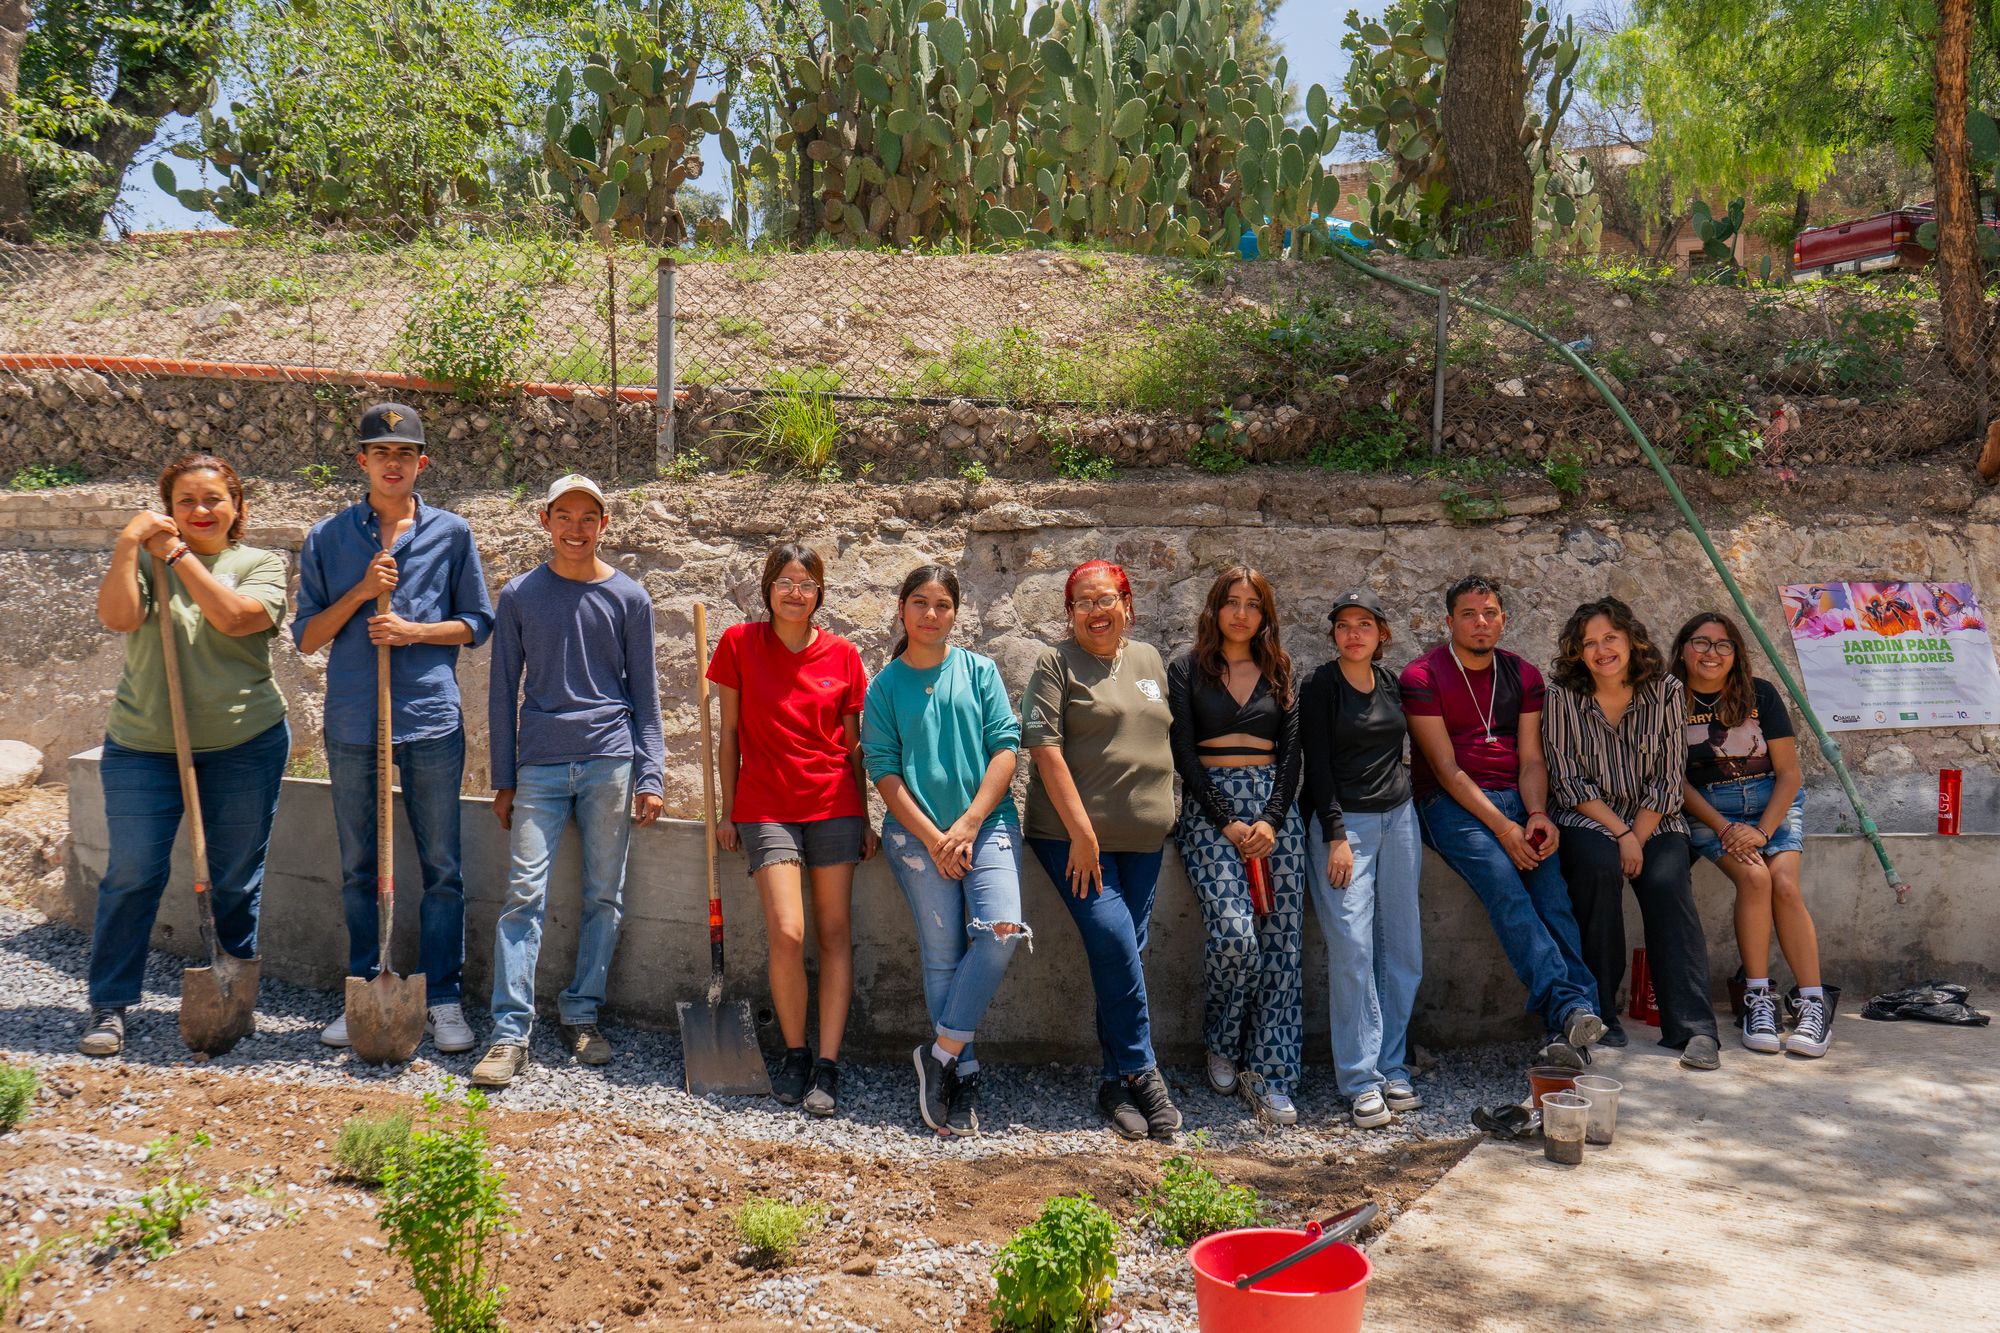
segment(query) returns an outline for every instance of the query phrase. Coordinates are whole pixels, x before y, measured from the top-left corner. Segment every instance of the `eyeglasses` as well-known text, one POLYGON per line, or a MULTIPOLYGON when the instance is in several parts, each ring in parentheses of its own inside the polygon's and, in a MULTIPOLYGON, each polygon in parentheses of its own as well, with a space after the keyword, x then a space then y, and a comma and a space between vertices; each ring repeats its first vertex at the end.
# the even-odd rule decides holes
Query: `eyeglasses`
POLYGON ((1115 593, 1105 593, 1093 599, 1076 599, 1069 604, 1071 610, 1087 610, 1108 611, 1121 604, 1123 595, 1115 593))
POLYGON ((819 585, 811 580, 798 581, 785 577, 775 579, 772 585, 773 589, 782 594, 800 593, 809 595, 819 591, 819 585))
POLYGON ((1695 637, 1688 640, 1688 646, 1698 654, 1709 655, 1726 658, 1735 655, 1736 645, 1728 639, 1712 639, 1705 637, 1695 637))

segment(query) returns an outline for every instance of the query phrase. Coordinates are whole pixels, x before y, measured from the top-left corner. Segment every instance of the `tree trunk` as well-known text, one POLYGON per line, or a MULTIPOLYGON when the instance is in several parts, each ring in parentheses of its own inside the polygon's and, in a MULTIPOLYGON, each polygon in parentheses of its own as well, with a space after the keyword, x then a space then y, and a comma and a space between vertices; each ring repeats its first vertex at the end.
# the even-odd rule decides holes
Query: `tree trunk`
POLYGON ((1520 0, 1458 0, 1447 54, 1439 114, 1445 157, 1449 223, 1467 229, 1463 242, 1468 248, 1494 250, 1507 255, 1529 254, 1533 240, 1533 176, 1520 140, 1527 80, 1521 53, 1523 18, 1520 0))
MULTIPOLYGON (((20 63, 31 16, 32 0, 0 0, 0 127, 10 134, 17 129, 18 119, 15 103, 18 90, 20 63)), ((32 213, 20 157, 10 154, 0 154, 0 238, 24 242, 29 236, 32 213)))
POLYGON ((1982 297, 1977 239, 1977 202, 1972 193, 1967 132, 1968 88, 1973 0, 1939 0, 1934 72, 1934 124, 1933 161, 1937 239, 1937 261, 1942 343, 1955 372, 1966 374, 1979 356, 1982 297))

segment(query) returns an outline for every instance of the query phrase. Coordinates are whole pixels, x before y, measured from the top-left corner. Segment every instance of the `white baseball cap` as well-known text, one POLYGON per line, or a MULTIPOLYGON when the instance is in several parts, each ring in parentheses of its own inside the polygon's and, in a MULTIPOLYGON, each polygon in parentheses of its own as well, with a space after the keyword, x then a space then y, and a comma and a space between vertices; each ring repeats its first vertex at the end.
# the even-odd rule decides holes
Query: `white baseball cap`
POLYGON ((608 512, 608 503, 603 492, 595 482, 582 474, 572 473, 560 477, 550 484, 545 497, 544 509, 551 509, 559 499, 570 492, 583 491, 594 497, 603 511, 608 512))

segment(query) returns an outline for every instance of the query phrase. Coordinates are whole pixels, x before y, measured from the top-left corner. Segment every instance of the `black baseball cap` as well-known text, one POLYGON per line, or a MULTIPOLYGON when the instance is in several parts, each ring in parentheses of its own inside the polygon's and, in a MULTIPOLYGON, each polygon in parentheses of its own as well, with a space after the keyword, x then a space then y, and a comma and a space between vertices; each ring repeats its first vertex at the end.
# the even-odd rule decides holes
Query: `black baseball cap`
POLYGON ((363 413, 358 430, 358 444, 364 451, 370 443, 381 442, 407 443, 421 447, 426 443, 421 418, 415 409, 402 403, 386 402, 373 405, 363 413))
POLYGON ((1335 602, 1329 614, 1329 624, 1333 624, 1341 610, 1352 607, 1359 607, 1368 611, 1379 619, 1386 621, 1387 617, 1380 601, 1372 591, 1364 588, 1356 588, 1344 592, 1335 602))

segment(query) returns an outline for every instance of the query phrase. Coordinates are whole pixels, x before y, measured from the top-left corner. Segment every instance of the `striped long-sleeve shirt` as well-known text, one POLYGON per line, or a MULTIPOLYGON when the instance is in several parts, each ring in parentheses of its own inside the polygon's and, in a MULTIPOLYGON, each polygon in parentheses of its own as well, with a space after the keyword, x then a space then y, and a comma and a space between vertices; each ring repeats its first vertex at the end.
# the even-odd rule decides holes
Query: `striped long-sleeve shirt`
POLYGON ((1595 700, 1550 681, 1545 708, 1543 742, 1555 821, 1562 826, 1597 830, 1599 824, 1575 808, 1593 799, 1607 803, 1626 824, 1634 823, 1641 808, 1662 813, 1661 831, 1687 833, 1682 794, 1686 754, 1686 700, 1682 682, 1668 674, 1638 689, 1614 728, 1595 700))

